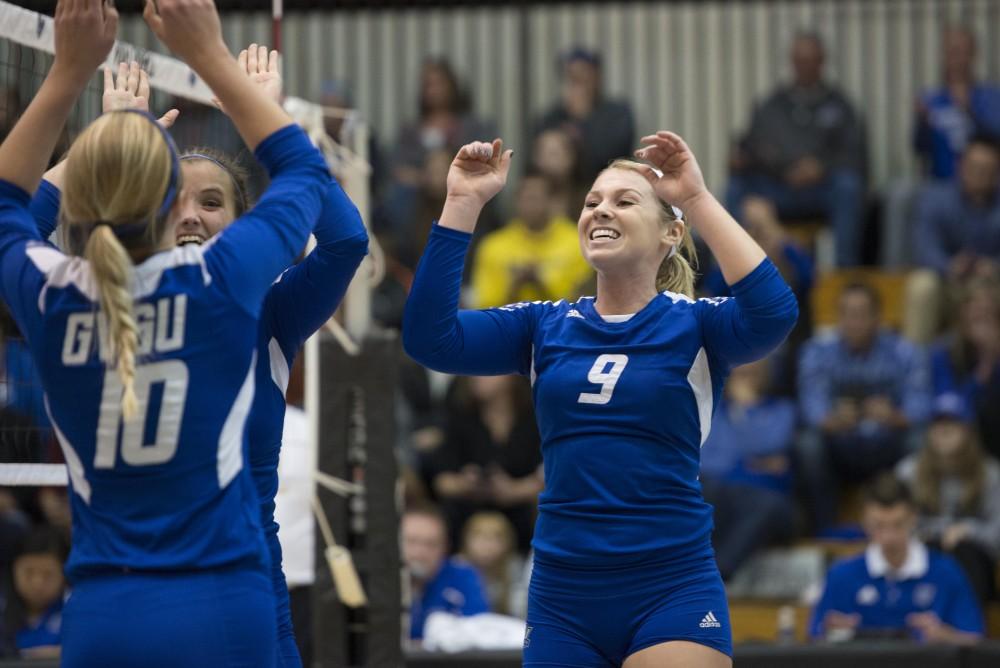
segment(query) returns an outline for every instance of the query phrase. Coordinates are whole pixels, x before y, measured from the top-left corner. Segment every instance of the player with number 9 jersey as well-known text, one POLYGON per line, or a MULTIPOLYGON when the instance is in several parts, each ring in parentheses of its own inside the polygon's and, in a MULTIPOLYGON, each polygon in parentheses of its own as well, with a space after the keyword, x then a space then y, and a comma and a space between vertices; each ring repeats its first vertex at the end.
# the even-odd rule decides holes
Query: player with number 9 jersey
POLYGON ((175 248, 166 223, 180 187, 180 161, 170 138, 150 115, 129 110, 104 114, 81 133, 68 153, 60 217, 81 247, 79 256, 66 255, 40 239, 28 203, 76 97, 113 44, 117 15, 112 6, 99 0, 60 1, 56 11, 56 60, 36 97, 0 148, 0 292, 28 340, 46 395, 46 407, 67 464, 71 489, 72 549, 66 571, 74 589, 64 611, 62 662, 63 666, 271 666, 276 660, 274 600, 268 577, 270 566, 246 453, 246 425, 254 395, 256 341, 262 301, 277 276, 296 258, 317 218, 329 177, 323 157, 280 107, 254 88, 225 47, 213 1, 147 4, 146 20, 170 49, 187 60, 227 108, 239 132, 271 175, 270 185, 256 207, 205 246, 175 248))
POLYGON ((798 316, 794 296, 764 253, 707 193, 693 156, 677 135, 662 133, 647 138, 643 156, 663 171, 630 161, 617 161, 599 176, 587 197, 578 225, 582 252, 598 275, 597 295, 572 302, 532 302, 479 311, 458 310, 461 276, 471 231, 481 206, 503 185, 509 158, 498 143, 465 146, 450 168, 448 200, 438 225, 433 228, 415 277, 404 320, 404 346, 417 361, 443 372, 482 375, 517 372, 530 377, 543 451, 545 487, 539 498, 524 666, 692 665, 701 667, 730 666, 731 642, 725 596, 711 550, 712 509, 702 498, 699 482, 699 451, 709 432, 713 411, 730 367, 764 356, 784 339, 798 316), (694 300, 691 268, 684 256, 694 249, 679 209, 665 202, 677 202, 706 238, 732 284, 732 299, 694 300))

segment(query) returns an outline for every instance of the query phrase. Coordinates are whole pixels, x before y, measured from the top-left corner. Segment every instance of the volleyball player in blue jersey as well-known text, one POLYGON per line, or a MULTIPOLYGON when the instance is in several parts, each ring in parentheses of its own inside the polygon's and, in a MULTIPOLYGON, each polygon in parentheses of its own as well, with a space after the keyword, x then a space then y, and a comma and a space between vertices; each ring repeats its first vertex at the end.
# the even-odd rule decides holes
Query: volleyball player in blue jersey
MULTIPOLYGON (((315 226, 316 248, 296 265, 288 269, 269 290, 262 306, 257 339, 255 394, 247 424, 250 465, 260 504, 261 520, 271 559, 271 580, 275 597, 280 668, 296 668, 302 665, 294 635, 274 509, 278 483, 277 475, 289 371, 302 344, 333 315, 367 249, 368 237, 358 211, 335 180, 329 178, 320 214, 315 226)), ((229 156, 207 149, 196 149, 181 155, 182 188, 167 220, 167 230, 178 245, 203 245, 230 225, 250 207, 246 175, 229 156)), ((271 100, 280 101, 282 91, 277 52, 254 44, 239 54, 239 66, 271 100)), ((105 101, 128 108, 147 108, 149 95, 145 74, 135 62, 129 67, 122 63, 116 81, 108 72, 105 82, 105 101)), ((47 238, 55 228, 64 164, 51 170, 31 205, 42 237, 47 238)), ((160 119, 161 124, 171 124, 174 117, 170 111, 160 119)))
POLYGON ((83 236, 83 257, 68 257, 41 241, 27 207, 73 103, 112 46, 118 15, 103 0, 59 0, 56 16, 56 57, 47 79, 0 149, 0 292, 29 340, 47 397, 47 407, 69 468, 74 540, 66 571, 74 587, 64 612, 63 661, 64 666, 267 666, 275 664, 274 598, 268 578, 270 566, 249 468, 244 465, 245 427, 254 392, 256 342, 261 304, 272 283, 301 250, 319 213, 329 176, 322 158, 282 110, 252 85, 226 49, 212 0, 162 0, 146 3, 146 20, 164 43, 193 67, 224 105, 244 139, 271 174, 271 185, 256 207, 206 246, 175 248, 165 225, 180 186, 180 163, 171 142, 150 116, 129 112, 107 113, 88 127, 73 144, 66 166, 61 215, 63 225, 83 236))
POLYGON ((529 598, 523 665, 535 667, 596 666, 713 668, 731 666, 731 637, 725 592, 711 551, 712 508, 703 500, 698 479, 700 446, 705 440, 726 373, 732 366, 764 356, 784 339, 797 318, 797 301, 763 251, 708 192, 695 157, 677 134, 662 132, 644 138, 638 156, 651 165, 619 160, 599 175, 586 197, 578 225, 581 252, 597 273, 597 296, 572 302, 533 302, 480 311, 458 311, 461 275, 469 240, 481 208, 503 187, 511 159, 499 141, 463 146, 448 173, 448 196, 439 222, 432 230, 412 286, 403 323, 404 347, 417 361, 444 372, 479 375, 518 372, 530 376, 542 442, 545 481, 533 543, 535 558, 529 598), (692 241, 685 221, 689 221, 713 251, 734 294, 732 299, 693 300, 692 241))

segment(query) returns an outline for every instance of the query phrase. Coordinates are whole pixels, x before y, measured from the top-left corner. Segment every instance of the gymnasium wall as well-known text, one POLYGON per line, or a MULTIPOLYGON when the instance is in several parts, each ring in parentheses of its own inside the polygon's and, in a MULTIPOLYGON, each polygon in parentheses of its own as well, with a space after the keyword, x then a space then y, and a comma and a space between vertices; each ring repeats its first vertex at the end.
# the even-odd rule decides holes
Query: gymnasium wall
MULTIPOLYGON (((841 84, 864 113, 869 128, 870 172, 875 185, 916 172, 909 141, 915 92, 939 80, 939 28, 956 19, 973 27, 979 38, 980 74, 1000 81, 1000 3, 995 0, 760 0, 751 2, 625 3, 588 3, 527 6, 290 13, 285 19, 286 80, 288 93, 317 101, 323 80, 340 79, 352 82, 358 107, 371 123, 384 146, 392 142, 401 123, 415 114, 419 63, 429 55, 446 55, 472 90, 476 113, 495 120, 508 143, 526 153, 530 122, 557 95, 556 55, 575 43, 602 50, 606 59, 605 85, 611 95, 629 98, 634 107, 640 133, 667 126, 684 134, 700 157, 711 187, 718 189, 724 185, 727 150, 732 137, 745 125, 753 102, 787 75, 787 45, 797 29, 815 29, 827 40, 829 78, 841 84)), ((223 25, 231 46, 269 38, 272 24, 268 14, 226 14, 223 25)), ((150 46, 149 33, 139 17, 125 19, 121 38, 150 46)))

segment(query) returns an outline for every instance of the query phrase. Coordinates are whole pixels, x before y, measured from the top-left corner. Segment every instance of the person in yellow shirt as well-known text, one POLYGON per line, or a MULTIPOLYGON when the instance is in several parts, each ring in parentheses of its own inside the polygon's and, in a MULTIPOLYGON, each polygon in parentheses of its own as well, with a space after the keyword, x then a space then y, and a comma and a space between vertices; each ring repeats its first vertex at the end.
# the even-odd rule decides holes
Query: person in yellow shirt
POLYGON ((522 178, 517 195, 517 217, 484 238, 476 255, 472 274, 473 308, 487 308, 522 301, 553 300, 578 297, 581 288, 591 277, 592 272, 580 252, 576 224, 565 215, 552 215, 552 185, 546 177, 536 172, 530 172, 522 178))

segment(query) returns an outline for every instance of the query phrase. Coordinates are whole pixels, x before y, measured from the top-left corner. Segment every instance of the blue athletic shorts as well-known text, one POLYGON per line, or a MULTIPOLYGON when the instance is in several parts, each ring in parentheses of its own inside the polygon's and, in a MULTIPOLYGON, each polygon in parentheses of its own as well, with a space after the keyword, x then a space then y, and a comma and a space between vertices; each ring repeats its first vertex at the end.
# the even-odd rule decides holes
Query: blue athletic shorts
POLYGON ((93 576, 76 582, 64 609, 62 632, 62 668, 164 668, 193 667, 232 668, 274 668, 277 658, 274 597, 269 579, 264 570, 236 569, 193 573, 134 573, 93 576))
POLYGON ((732 638, 725 590, 713 557, 709 556, 682 564, 647 565, 611 570, 580 570, 542 564, 535 560, 529 590, 526 637, 522 665, 533 668, 603 668, 620 666, 628 656, 648 647, 669 641, 684 640, 708 646, 732 657, 732 638))

